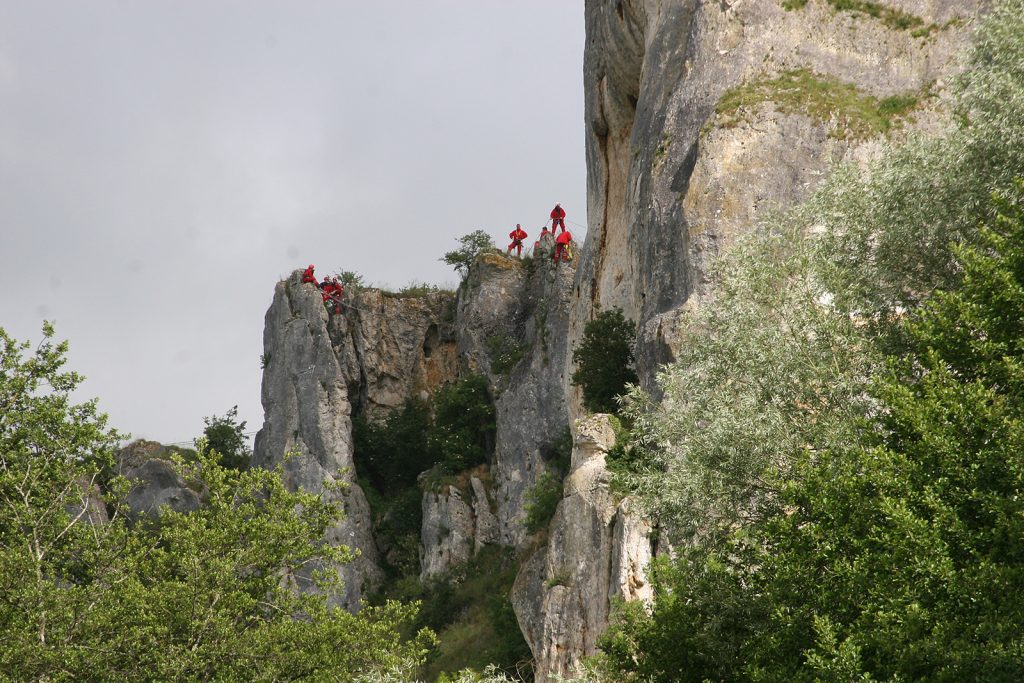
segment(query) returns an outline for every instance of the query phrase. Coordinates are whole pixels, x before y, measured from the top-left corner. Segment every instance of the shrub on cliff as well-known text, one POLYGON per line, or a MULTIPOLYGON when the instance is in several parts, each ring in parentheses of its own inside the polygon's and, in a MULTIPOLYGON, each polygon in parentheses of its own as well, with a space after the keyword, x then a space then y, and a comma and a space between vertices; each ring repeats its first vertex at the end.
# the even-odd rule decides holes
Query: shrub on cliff
POLYGON ((486 462, 494 450, 495 442, 496 418, 495 408, 488 389, 486 378, 481 375, 472 375, 457 382, 446 385, 437 391, 434 400, 435 411, 433 424, 427 434, 428 446, 436 459, 449 472, 457 472, 486 462))
POLYGON ((246 421, 237 421, 237 405, 231 408, 224 416, 209 416, 203 418, 206 426, 204 432, 207 448, 220 456, 220 463, 226 467, 239 470, 248 469, 252 455, 252 451, 248 446, 245 434, 246 421))
POLYGON ((638 379, 633 367, 635 338, 635 325, 624 317, 620 308, 599 313, 585 325, 583 337, 578 347, 573 350, 573 362, 578 366, 572 377, 572 383, 582 388, 584 407, 593 412, 614 413, 618 411, 617 397, 625 392, 627 383, 637 383, 638 379))

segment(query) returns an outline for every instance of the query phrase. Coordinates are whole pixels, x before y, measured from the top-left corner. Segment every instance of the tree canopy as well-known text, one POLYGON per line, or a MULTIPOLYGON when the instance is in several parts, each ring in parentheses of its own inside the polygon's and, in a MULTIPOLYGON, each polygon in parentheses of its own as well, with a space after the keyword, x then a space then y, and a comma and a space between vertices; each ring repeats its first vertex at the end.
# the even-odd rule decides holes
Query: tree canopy
POLYGON ((165 509, 159 517, 127 522, 124 498, 133 483, 113 474, 112 452, 119 439, 93 401, 74 405, 70 395, 83 378, 63 369, 68 344, 53 342, 53 328, 45 325, 42 342, 28 355, 29 344, 16 342, 0 329, 0 599, 0 670, 18 680, 350 680, 373 671, 410 670, 420 662, 431 635, 426 630, 409 639, 400 630, 415 614, 415 607, 389 603, 353 615, 332 605, 329 597, 338 587, 338 573, 324 569, 309 573, 310 566, 328 567, 351 556, 348 548, 326 545, 323 532, 342 512, 312 493, 287 491, 279 472, 256 469, 241 472, 223 467, 213 455, 201 451, 193 463, 176 462, 182 477, 203 482, 204 506, 187 515, 165 509))

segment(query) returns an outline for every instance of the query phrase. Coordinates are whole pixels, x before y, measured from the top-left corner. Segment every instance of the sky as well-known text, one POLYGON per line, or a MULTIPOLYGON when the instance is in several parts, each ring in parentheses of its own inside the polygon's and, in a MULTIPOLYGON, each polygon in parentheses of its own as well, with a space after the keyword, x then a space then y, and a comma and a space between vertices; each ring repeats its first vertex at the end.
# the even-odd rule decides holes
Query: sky
POLYGON ((458 277, 438 258, 470 230, 485 229, 503 246, 517 222, 534 236, 557 200, 576 224, 586 224, 582 65, 584 24, 582 0, 279 1, 259 0, 0 0, 0 326, 17 339, 39 342, 43 320, 54 321, 58 338, 70 340, 69 367, 87 376, 77 398, 96 398, 119 431, 167 443, 186 442, 203 432, 203 416, 222 415, 235 404, 251 432, 263 425, 260 391, 263 321, 277 281, 313 262, 319 274, 356 270, 370 283, 397 288, 412 281, 453 285, 458 277))

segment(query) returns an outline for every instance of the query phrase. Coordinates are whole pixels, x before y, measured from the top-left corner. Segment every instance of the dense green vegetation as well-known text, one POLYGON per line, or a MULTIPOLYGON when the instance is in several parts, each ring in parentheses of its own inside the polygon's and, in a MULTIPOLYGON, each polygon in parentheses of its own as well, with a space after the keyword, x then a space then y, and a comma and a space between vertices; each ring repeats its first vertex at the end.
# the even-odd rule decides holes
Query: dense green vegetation
POLYGON ((531 671, 531 654, 517 623, 509 597, 519 566, 514 549, 488 546, 467 563, 454 570, 450 575, 424 583, 412 576, 397 584, 392 594, 397 598, 422 601, 423 606, 416 627, 434 629, 438 634, 439 644, 429 657, 422 676, 430 682, 445 672, 449 673, 469 668, 482 672, 490 664, 520 680, 531 671))
POLYGON ((389 578, 373 602, 387 604, 386 597, 422 607, 407 631, 412 633, 425 628, 437 630, 439 642, 417 675, 430 680, 475 680, 466 667, 482 672, 490 665, 498 668, 479 680, 507 680, 498 671, 528 674, 531 656, 512 611, 509 595, 519 565, 512 550, 490 546, 446 576, 421 583, 418 552, 422 519, 422 488, 432 489, 450 485, 466 488, 470 472, 488 480, 484 466, 494 453, 495 411, 484 376, 474 375, 440 388, 429 402, 411 399, 399 410, 376 422, 359 415, 353 419, 354 458, 372 511, 375 537, 389 578), (461 671, 461 678, 451 673, 461 671))
POLYGON ((716 107, 717 125, 724 128, 732 127, 745 120, 751 109, 767 102, 771 102, 779 113, 804 115, 825 123, 835 123, 829 129, 829 136, 839 139, 861 139, 886 134, 917 108, 923 97, 922 93, 909 93, 882 98, 866 94, 855 85, 802 68, 784 72, 773 78, 764 77, 730 89, 720 99, 716 107))
POLYGON ((620 308, 600 312, 585 325, 583 338, 573 352, 572 358, 577 367, 572 376, 572 382, 583 390, 583 405, 592 412, 616 413, 618 409, 617 397, 624 393, 627 384, 637 382, 638 378, 633 368, 636 331, 634 323, 625 318, 620 308))
POLYGON ((665 400, 657 405, 635 388, 628 397, 633 439, 616 476, 663 524, 679 553, 652 568, 658 595, 651 613, 636 605, 623 606, 594 667, 609 681, 1019 680, 1024 669, 1024 607, 1016 597, 1024 586, 1024 540, 1020 525, 1024 487, 1024 373, 1024 192, 1018 180, 1024 132, 1024 2, 1003 0, 980 25, 971 64, 956 85, 958 123, 939 139, 913 139, 866 169, 841 169, 809 202, 742 242, 718 263, 716 298, 691 317, 678 361, 658 377, 665 400))
POLYGON ((421 661, 432 634, 424 630, 410 639, 403 638, 416 608, 392 602, 352 615, 327 603, 325 592, 338 588, 335 564, 350 557, 348 549, 324 544, 324 533, 341 515, 338 507, 313 494, 288 492, 278 472, 256 469, 241 472, 221 466, 215 456, 200 451, 193 462, 177 461, 183 479, 203 481, 206 505, 190 515, 164 511, 159 518, 128 524, 121 512, 130 483, 117 476, 105 482, 102 473, 111 471, 118 436, 92 402, 73 404, 70 396, 83 378, 63 369, 68 345, 52 341, 53 329, 47 324, 42 342, 32 352, 0 330, 0 605, 0 671, 15 680, 81 681, 98 680, 351 680, 374 671, 410 671, 421 661))

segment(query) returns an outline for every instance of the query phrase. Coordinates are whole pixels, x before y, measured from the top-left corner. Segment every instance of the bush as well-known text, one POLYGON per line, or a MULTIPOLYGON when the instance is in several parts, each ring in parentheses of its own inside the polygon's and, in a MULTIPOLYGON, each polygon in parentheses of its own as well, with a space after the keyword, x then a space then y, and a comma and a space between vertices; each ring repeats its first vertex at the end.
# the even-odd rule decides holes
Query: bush
POLYGON ((526 517, 524 523, 527 531, 532 534, 542 530, 546 528, 556 511, 557 507, 563 496, 563 480, 561 473, 549 470, 540 475, 535 486, 527 492, 525 505, 526 517))
POLYGON ((619 410, 616 397, 624 393, 628 383, 636 383, 638 379, 633 367, 634 358, 635 330, 633 323, 625 318, 620 308, 598 313, 596 317, 585 325, 582 342, 573 352, 573 362, 578 366, 572 377, 572 383, 582 388, 584 407, 593 412, 615 413, 619 410))
POLYGON ((526 345, 517 341, 505 333, 500 333, 487 337, 486 343, 491 359, 491 371, 497 374, 508 376, 524 356, 526 352, 526 345))
POLYGON ((477 230, 459 238, 460 248, 446 253, 440 260, 453 267, 463 278, 468 272, 469 267, 478 254, 484 251, 496 249, 491 236, 483 230, 477 230))
POLYGON ((113 465, 112 450, 120 436, 108 428, 94 401, 74 405, 71 395, 83 378, 62 370, 68 345, 52 343, 52 327, 45 325, 43 342, 25 359, 29 345, 16 342, 0 329, 0 521, 0 670, 6 680, 62 681, 251 680, 257 670, 260 680, 352 680, 360 674, 415 666, 433 637, 427 632, 403 638, 416 608, 390 603, 351 614, 327 601, 340 587, 336 564, 352 558, 348 548, 324 543, 325 532, 335 527, 343 511, 320 495, 287 490, 281 469, 251 468, 241 472, 221 466, 213 456, 200 450, 193 463, 176 462, 177 474, 187 481, 201 480, 207 492, 203 506, 188 514, 166 511, 156 521, 145 517, 131 525, 120 514, 107 517, 102 504, 120 508, 133 484, 117 476, 99 491, 100 471, 113 465))
POLYGON ((496 425, 495 409, 488 390, 486 378, 481 375, 473 375, 455 383, 445 385, 436 393, 434 422, 427 433, 428 446, 435 459, 447 472, 456 472, 486 463, 493 453, 496 425))
POLYGON ((417 476, 435 464, 435 454, 428 446, 426 436, 431 424, 429 403, 411 397, 400 410, 392 413, 380 422, 374 422, 361 415, 353 418, 353 456, 357 472, 370 480, 375 488, 383 494, 387 495, 415 485, 417 476))

